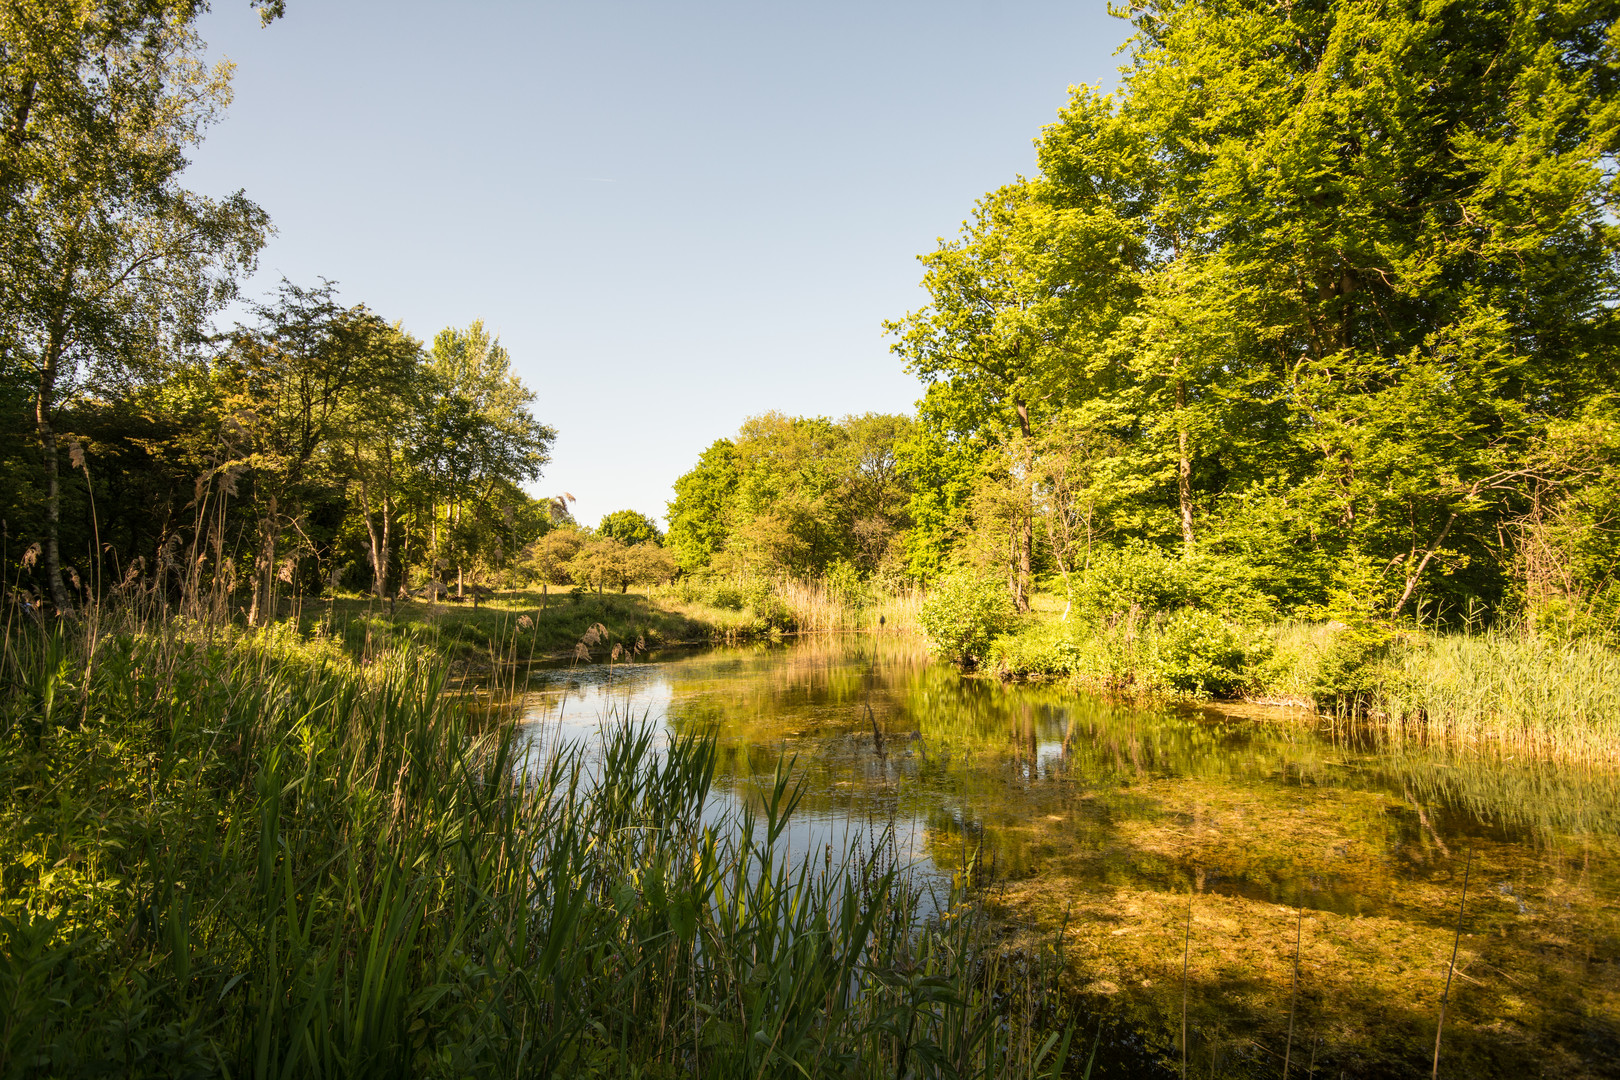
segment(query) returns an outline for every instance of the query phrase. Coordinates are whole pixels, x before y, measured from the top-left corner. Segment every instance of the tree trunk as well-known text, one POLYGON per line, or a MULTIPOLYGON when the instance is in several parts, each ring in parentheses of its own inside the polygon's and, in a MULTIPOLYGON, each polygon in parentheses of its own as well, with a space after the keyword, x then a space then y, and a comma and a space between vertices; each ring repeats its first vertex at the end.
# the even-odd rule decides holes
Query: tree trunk
POLYGON ((1030 421, 1027 403, 1019 399, 1015 404, 1023 441, 1023 504, 1020 511, 1016 576, 1017 580, 1014 596, 1015 610, 1026 613, 1030 607, 1028 595, 1032 580, 1033 520, 1033 470, 1030 421))
POLYGON ((391 555, 391 499, 385 496, 382 501, 382 544, 377 575, 379 598, 389 595, 387 587, 391 555))
POLYGON ((52 423, 56 380, 63 343, 63 329, 59 323, 51 329, 36 395, 36 432, 41 444, 47 491, 44 560, 52 603, 59 614, 70 614, 75 606, 62 578, 59 547, 60 515, 60 487, 57 438, 52 423))
POLYGON ((1185 421, 1186 397, 1186 379, 1180 379, 1177 384, 1178 440, 1178 494, 1181 525, 1184 547, 1184 557, 1191 557, 1196 539, 1194 535, 1190 475, 1189 433, 1185 421))
POLYGON ((60 494, 57 439, 47 419, 41 414, 37 414, 39 431, 42 444, 47 485, 46 516, 46 534, 44 548, 44 562, 53 605, 60 614, 70 614, 74 607, 72 597, 63 581, 59 551, 60 494))
POLYGON ((360 485, 363 515, 367 529, 374 580, 373 594, 380 600, 388 598, 387 575, 390 557, 391 513, 390 500, 385 496, 381 503, 381 514, 382 518, 380 535, 373 521, 369 497, 369 489, 365 479, 360 479, 360 485))
POLYGON ((274 591, 277 536, 278 499, 272 493, 267 514, 261 515, 260 524, 261 535, 254 595, 248 618, 249 625, 258 626, 274 619, 274 591))

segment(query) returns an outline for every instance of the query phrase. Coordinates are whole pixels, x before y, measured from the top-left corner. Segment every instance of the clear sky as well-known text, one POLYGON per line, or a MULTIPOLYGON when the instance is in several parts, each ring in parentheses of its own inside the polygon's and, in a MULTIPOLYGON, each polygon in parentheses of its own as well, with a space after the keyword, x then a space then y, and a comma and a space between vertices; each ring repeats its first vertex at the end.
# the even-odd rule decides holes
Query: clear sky
POLYGON ((989 3, 982 0, 739 2, 289 0, 287 17, 263 30, 246 0, 218 0, 200 27, 213 52, 237 62, 234 104, 194 157, 188 183, 212 195, 242 188, 270 213, 277 229, 246 292, 262 295, 282 276, 302 284, 334 278, 346 303, 363 303, 422 338, 481 317, 509 349, 521 378, 537 392, 536 414, 560 433, 537 494, 573 493, 582 523, 627 506, 661 518, 674 481, 709 443, 766 409, 807 416, 910 411, 921 390, 889 350, 879 324, 924 304, 915 257, 956 232, 978 195, 1034 168, 1032 140, 1063 104, 1072 83, 1113 83, 1127 24, 1107 16, 1103 0, 989 3))

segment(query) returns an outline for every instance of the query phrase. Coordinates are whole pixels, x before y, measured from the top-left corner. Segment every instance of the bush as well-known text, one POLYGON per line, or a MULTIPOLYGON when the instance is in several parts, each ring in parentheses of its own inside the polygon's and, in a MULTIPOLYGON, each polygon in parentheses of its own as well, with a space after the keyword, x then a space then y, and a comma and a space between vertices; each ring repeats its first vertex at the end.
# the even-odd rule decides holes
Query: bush
POLYGON ((1077 614, 1107 627, 1134 612, 1146 614, 1196 607, 1214 612, 1227 619, 1248 623, 1266 622, 1276 616, 1277 602, 1260 587, 1263 571, 1232 557, 1199 553, 1188 559, 1145 544, 1117 550, 1103 549, 1094 554, 1090 568, 1080 575, 1072 599, 1077 614))
POLYGON ((1095 553, 1090 566, 1079 578, 1074 591, 1073 604, 1077 614, 1100 625, 1110 626, 1133 611, 1139 613, 1166 610, 1181 606, 1192 593, 1186 563, 1150 546, 1143 545, 1117 550, 1102 549, 1095 553))
POLYGON ((1078 669, 1081 654, 1076 642, 1069 632, 1073 623, 1034 623, 1020 627, 1017 631, 997 638, 990 644, 984 665, 1003 676, 1045 676, 1074 674, 1078 669))
POLYGON ((1335 624, 1333 637, 1321 656, 1311 687, 1311 696, 1318 708, 1345 714, 1364 713, 1380 691, 1382 662, 1387 658, 1396 636, 1392 628, 1382 624, 1365 623, 1354 625, 1335 624))
POLYGON ((940 579, 922 605, 919 621, 936 653, 964 668, 975 667, 987 657, 992 640, 1009 628, 1013 619, 1011 600, 1005 584, 965 571, 953 571, 940 579))
POLYGON ((1194 609, 1185 609, 1167 620, 1153 645, 1152 672, 1157 681, 1171 690, 1202 695, 1231 696, 1240 692, 1248 682, 1246 670, 1249 666, 1251 649, 1234 629, 1213 613, 1194 609))

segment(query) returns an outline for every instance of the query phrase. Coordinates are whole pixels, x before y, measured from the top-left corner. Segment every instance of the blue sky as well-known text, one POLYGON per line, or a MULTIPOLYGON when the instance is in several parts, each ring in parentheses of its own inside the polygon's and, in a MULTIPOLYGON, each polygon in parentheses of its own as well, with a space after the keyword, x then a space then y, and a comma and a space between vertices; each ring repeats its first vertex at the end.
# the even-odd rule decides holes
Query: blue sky
POLYGON ((641 3, 399 2, 289 0, 287 17, 263 30, 245 0, 219 0, 200 26, 214 54, 237 62, 234 104, 193 158, 188 183, 210 194, 243 188, 270 213, 278 229, 247 292, 264 293, 283 275, 301 284, 332 277, 348 303, 362 302, 425 340, 442 327, 482 318, 510 350, 522 379, 537 392, 536 414, 560 432, 538 494, 574 493, 582 522, 627 506, 661 518, 673 482, 709 443, 769 408, 806 416, 910 410, 921 389, 889 351, 879 324, 924 304, 915 257, 955 232, 980 194, 1034 168, 1031 141, 1065 101, 1072 83, 1113 84, 1126 27, 1097 2, 641 3))

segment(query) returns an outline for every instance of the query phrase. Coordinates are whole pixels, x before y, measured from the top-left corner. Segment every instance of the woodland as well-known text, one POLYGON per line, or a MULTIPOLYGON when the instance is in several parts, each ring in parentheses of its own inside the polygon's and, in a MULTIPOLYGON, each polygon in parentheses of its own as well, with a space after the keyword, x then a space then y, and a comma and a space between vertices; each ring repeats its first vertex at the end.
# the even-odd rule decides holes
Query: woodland
MULTIPOLYGON (((686 567, 724 551, 750 563, 822 571, 833 558, 927 583, 956 566, 1003 580, 1018 611, 1035 591, 1118 594, 1129 604, 1199 603, 1235 620, 1338 618, 1479 627, 1512 622, 1611 637, 1620 611, 1620 421, 1616 393, 1616 107, 1612 11, 1598 4, 1178 5, 1133 9, 1138 35, 1113 93, 1080 86, 1036 140, 1038 171, 985 195, 959 233, 920 258, 931 303, 886 325, 896 354, 925 385, 915 421, 894 424, 885 455, 865 472, 896 492, 836 527, 818 507, 824 482, 806 467, 789 500, 759 500, 757 425, 712 448, 678 484, 669 522, 686 567), (830 529, 848 538, 842 551, 818 539, 830 529)), ((812 439, 826 421, 792 421, 795 439, 812 439)))
POLYGON ((219 607, 260 626, 294 596, 573 583, 567 568, 588 538, 599 546, 575 571, 587 587, 705 575, 926 584, 957 570, 1003 580, 1016 612, 1043 590, 1075 602, 1103 590, 1125 609, 1197 603, 1236 621, 1352 619, 1480 626, 1513 623, 1607 636, 1620 612, 1620 410, 1615 401, 1615 96, 1610 13, 1595 4, 1145 8, 1117 89, 1078 88, 1036 140, 1037 171, 984 196, 960 231, 920 258, 929 304, 886 325, 896 356, 924 385, 916 416, 757 417, 711 447, 674 488, 666 556, 629 556, 637 540, 663 544, 656 522, 578 528, 567 495, 534 496, 553 437, 498 339, 479 321, 420 342, 328 282, 284 283, 263 300, 237 297, 271 221, 244 193, 212 200, 184 188, 185 157, 229 99, 229 70, 202 65, 193 4, 112 4, 74 28, 40 5, 17 4, 6 25, 2 366, 4 567, 10 594, 64 613, 120 587, 219 607), (248 319, 222 330, 215 317, 233 300, 248 319), (574 534, 537 544, 556 525, 574 534))

